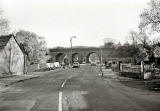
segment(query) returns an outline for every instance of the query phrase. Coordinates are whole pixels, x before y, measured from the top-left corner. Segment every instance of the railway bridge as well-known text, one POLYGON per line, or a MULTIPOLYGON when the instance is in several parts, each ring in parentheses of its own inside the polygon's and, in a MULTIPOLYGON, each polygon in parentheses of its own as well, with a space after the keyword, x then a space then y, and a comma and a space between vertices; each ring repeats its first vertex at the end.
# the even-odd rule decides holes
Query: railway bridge
POLYGON ((84 62, 89 63, 91 61, 91 57, 92 55, 92 59, 96 59, 100 60, 101 54, 101 49, 103 53, 102 54, 103 60, 104 62, 105 58, 112 58, 115 54, 115 50, 110 49, 106 48, 90 47, 73 47, 72 50, 72 54, 71 52, 71 48, 55 48, 49 49, 50 55, 52 60, 50 61, 55 62, 59 62, 61 63, 66 60, 69 61, 73 60, 72 61, 78 60, 80 64, 81 63, 84 62))

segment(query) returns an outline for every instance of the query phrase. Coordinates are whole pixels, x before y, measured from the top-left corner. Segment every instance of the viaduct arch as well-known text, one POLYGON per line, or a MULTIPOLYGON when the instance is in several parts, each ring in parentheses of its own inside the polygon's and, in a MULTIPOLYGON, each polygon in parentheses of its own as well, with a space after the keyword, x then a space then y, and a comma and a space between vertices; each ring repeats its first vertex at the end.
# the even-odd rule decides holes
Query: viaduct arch
POLYGON ((89 63, 91 61, 89 59, 92 54, 96 54, 99 60, 100 60, 100 55, 98 53, 94 52, 89 52, 86 56, 86 63, 89 63))
MULTIPOLYGON (((84 61, 87 63, 89 63, 89 58, 92 54, 96 54, 100 61, 101 49, 97 47, 73 47, 72 50, 72 55, 71 53, 71 49, 69 48, 55 48, 49 49, 50 56, 52 57, 52 62, 56 62, 56 61, 61 63, 65 60, 63 59, 68 59, 68 61, 72 61, 78 57, 79 64, 80 63, 84 61)), ((103 55, 102 55, 104 59, 102 60, 105 61, 105 58, 113 58, 112 56, 114 52, 115 54, 114 50, 109 49, 105 48, 102 48, 103 52, 103 55)))

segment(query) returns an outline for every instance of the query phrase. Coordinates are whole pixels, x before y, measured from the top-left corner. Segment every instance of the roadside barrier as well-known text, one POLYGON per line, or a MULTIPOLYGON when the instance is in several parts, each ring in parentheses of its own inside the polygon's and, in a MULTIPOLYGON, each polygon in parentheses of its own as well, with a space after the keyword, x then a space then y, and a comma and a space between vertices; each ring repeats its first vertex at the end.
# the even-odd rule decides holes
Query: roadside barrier
POLYGON ((144 65, 143 61, 142 63, 141 61, 141 65, 136 65, 128 64, 120 63, 119 68, 120 75, 130 77, 137 78, 146 79, 150 79, 152 77, 152 73, 153 67, 152 65, 144 65))

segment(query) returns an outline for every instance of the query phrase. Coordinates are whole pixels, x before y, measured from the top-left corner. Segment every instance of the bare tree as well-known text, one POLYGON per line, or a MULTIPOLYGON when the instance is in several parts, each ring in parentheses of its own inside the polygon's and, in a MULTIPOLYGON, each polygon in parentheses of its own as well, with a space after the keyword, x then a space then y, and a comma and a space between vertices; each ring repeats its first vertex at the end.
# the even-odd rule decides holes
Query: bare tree
POLYGON ((143 31, 142 30, 139 34, 138 41, 139 39, 139 41, 143 46, 144 47, 146 48, 149 44, 150 43, 149 38, 145 32, 143 31))
POLYGON ((149 4, 148 5, 149 7, 145 9, 144 10, 140 15, 140 22, 139 26, 140 30, 144 30, 148 27, 146 26, 150 26, 151 27, 151 31, 153 31, 160 32, 160 0, 151 0, 149 4))
POLYGON ((115 40, 111 38, 105 38, 104 41, 104 47, 107 48, 115 48, 115 40))
POLYGON ((160 38, 159 37, 155 37, 152 41, 152 45, 154 45, 160 43, 160 38))
POLYGON ((38 36, 39 50, 39 58, 41 63, 46 62, 48 58, 46 54, 47 54, 48 49, 47 48, 47 44, 45 40, 45 37, 41 37, 43 36, 39 37, 38 36))
POLYGON ((46 44, 44 37, 40 37, 34 33, 32 32, 21 30, 20 31, 16 33, 16 39, 21 46, 25 51, 25 52, 27 55, 31 63, 38 63, 46 60, 45 57, 46 57, 45 55, 47 51, 46 44))
POLYGON ((138 41, 138 36, 139 36, 137 32, 132 30, 129 32, 128 40, 129 39, 130 42, 131 40, 131 43, 134 47, 135 49, 137 47, 138 41))

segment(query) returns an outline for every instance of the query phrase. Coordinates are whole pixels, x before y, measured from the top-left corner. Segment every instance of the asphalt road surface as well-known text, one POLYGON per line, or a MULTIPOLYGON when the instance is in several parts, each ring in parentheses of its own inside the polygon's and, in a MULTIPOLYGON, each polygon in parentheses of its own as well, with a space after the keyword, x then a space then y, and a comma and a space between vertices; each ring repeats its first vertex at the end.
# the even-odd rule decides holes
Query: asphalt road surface
POLYGON ((0 93, 0 111, 160 111, 160 94, 141 90, 125 86, 119 82, 119 78, 111 71, 109 70, 105 72, 105 77, 101 78, 98 74, 99 74, 99 69, 95 66, 82 66, 81 68, 69 69, 55 73, 49 71, 47 75, 41 77, 28 80, 14 84, 4 91, 0 93))

